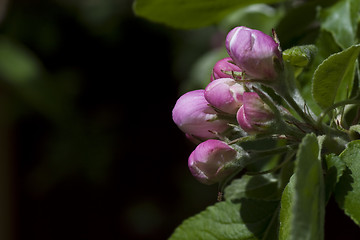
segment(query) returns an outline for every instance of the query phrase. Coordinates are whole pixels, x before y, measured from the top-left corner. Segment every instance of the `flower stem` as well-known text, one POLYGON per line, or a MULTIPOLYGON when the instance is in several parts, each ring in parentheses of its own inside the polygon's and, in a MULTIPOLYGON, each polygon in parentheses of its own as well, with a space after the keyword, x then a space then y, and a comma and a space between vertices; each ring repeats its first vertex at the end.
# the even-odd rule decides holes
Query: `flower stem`
POLYGON ((297 103, 290 94, 286 93, 283 96, 286 101, 293 109, 301 118, 303 121, 311 126, 316 126, 316 123, 312 117, 304 112, 303 109, 301 109, 297 103))

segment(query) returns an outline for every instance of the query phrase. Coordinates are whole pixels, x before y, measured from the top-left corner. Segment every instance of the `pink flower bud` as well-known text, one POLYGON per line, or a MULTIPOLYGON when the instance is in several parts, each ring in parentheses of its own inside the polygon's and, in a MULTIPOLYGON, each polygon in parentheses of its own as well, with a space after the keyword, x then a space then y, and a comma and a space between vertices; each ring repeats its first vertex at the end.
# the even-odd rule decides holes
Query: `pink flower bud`
POLYGON ((173 120, 178 127, 185 133, 194 137, 203 139, 216 138, 215 134, 209 131, 221 133, 225 131, 229 127, 226 121, 218 119, 217 113, 209 104, 206 100, 204 96, 204 90, 194 90, 196 91, 191 91, 181 96, 177 101, 173 109, 172 114, 173 120))
POLYGON ((211 81, 221 78, 228 78, 232 77, 231 71, 232 72, 241 72, 241 69, 236 65, 230 62, 234 61, 229 57, 226 58, 222 59, 217 62, 214 67, 213 70, 211 77, 211 81), (225 73, 225 72, 229 72, 230 73, 225 73))
POLYGON ((269 123, 274 117, 273 113, 265 103, 261 99, 257 93, 253 92, 245 92, 243 95, 243 104, 237 113, 237 120, 241 128, 245 131, 251 134, 260 132, 265 130, 269 123))
POLYGON ((192 174, 196 179, 202 183, 210 185, 217 182, 221 181, 229 175, 235 171, 234 167, 226 167, 227 164, 233 162, 237 159, 237 152, 223 141, 211 139, 199 144, 189 157, 188 161, 188 165, 190 170, 192 174))
POLYGON ((186 138, 193 143, 197 145, 201 143, 202 142, 204 142, 200 139, 199 138, 187 133, 185 133, 186 138))
POLYGON ((205 89, 205 98, 210 104, 224 112, 232 114, 236 114, 236 113, 242 104, 242 95, 245 90, 242 84, 238 83, 233 79, 229 78, 222 78, 211 81, 205 89))
POLYGON ((233 60, 250 78, 263 79, 274 79, 278 76, 274 65, 274 58, 283 59, 279 48, 279 44, 271 37, 260 31, 251 29, 244 27, 236 27, 228 33, 226 40, 226 46, 228 54, 233 60))

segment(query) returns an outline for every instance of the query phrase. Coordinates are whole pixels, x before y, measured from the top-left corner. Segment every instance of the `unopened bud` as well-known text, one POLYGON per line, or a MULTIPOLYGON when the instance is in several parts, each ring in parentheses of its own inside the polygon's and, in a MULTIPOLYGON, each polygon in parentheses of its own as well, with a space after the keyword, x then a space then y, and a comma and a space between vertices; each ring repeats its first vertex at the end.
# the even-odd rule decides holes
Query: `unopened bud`
POLYGON ((194 137, 199 138, 204 140, 217 137, 213 132, 219 133, 223 133, 228 127, 228 123, 224 120, 218 119, 217 113, 209 104, 206 100, 204 96, 204 90, 194 90, 196 91, 191 91, 181 96, 177 101, 173 109, 172 114, 173 120, 178 127, 185 133, 194 137))
POLYGON ((245 90, 243 85, 230 78, 220 78, 209 83, 205 90, 205 99, 212 105, 218 109, 224 112, 232 114, 236 114, 238 110, 242 104, 242 95, 245 90))
POLYGON ((234 75, 232 74, 239 74, 241 73, 241 69, 236 65, 233 62, 232 58, 228 57, 218 61, 214 66, 213 71, 211 77, 211 81, 221 78, 230 78, 234 75))
POLYGON ((188 161, 188 165, 190 170, 192 174, 196 179, 202 183, 210 185, 219 182, 227 177, 235 171, 239 166, 233 163, 238 160, 238 152, 231 147, 223 141, 210 139, 198 145, 194 151, 190 154, 188 161))
POLYGON ((279 49, 279 44, 271 37, 260 31, 247 28, 242 26, 243 27, 237 27, 230 31, 226 39, 226 46, 228 54, 239 67, 251 78, 269 80, 276 79, 278 74, 276 70, 275 61, 278 61, 282 59, 282 55, 279 49))
POLYGON ((252 134, 262 132, 267 129, 270 125, 273 119, 274 119, 274 115, 270 108, 264 103, 257 93, 253 92, 245 92, 243 95, 243 104, 240 108, 237 114, 237 120, 241 128, 248 133, 252 134))

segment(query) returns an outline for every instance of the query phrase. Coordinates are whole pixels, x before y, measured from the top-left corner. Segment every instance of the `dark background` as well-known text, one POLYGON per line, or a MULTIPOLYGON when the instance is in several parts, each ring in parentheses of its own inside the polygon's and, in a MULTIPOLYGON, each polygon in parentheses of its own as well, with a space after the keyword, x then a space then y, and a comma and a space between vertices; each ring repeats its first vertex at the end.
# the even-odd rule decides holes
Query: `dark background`
POLYGON ((204 37, 212 28, 199 31, 178 31, 134 17, 132 10, 132 1, 124 0, 31 0, 14 0, 1 3, 2 20, 0 24, 0 156, 1 162, 0 239, 166 239, 182 220, 198 212, 216 201, 216 187, 205 187, 195 181, 187 169, 187 158, 194 146, 188 142, 172 121, 171 111, 180 93, 178 88, 183 78, 187 77, 191 63, 211 46, 204 37))
MULTIPOLYGON (((176 30, 135 17, 132 11, 132 0, 14 0, 7 2, 3 0, 0 5, 0 95, 0 240, 35 239, 39 240, 76 239, 166 239, 183 219, 195 214, 216 201, 217 187, 204 186, 194 180, 187 169, 187 157, 195 146, 188 142, 172 121, 171 110, 180 94, 180 89, 196 59, 214 46, 214 37, 219 31, 214 27, 188 31, 176 30)), ((351 239, 351 234, 359 229, 331 202, 327 218, 327 239, 351 239), (337 235, 339 224, 349 236, 337 235)))

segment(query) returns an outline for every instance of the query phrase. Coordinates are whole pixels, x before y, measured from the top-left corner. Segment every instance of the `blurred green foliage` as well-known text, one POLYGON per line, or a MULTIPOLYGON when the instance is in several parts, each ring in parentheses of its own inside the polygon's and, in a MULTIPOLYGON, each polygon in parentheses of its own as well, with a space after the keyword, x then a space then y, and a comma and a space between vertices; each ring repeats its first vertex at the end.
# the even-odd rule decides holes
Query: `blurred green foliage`
MULTIPOLYGON (((4 5, 0 2, 0 13, 4 13, 0 27, 0 154, 1 169, 0 188, 0 208, 5 209, 0 219, 0 239, 137 239, 143 237, 150 239, 161 239, 168 236, 181 219, 196 212, 211 202, 214 189, 200 190, 204 196, 198 203, 181 210, 191 203, 191 193, 199 192, 200 184, 193 184, 191 174, 185 175, 186 165, 185 157, 190 147, 171 121, 171 110, 177 95, 178 82, 187 76, 187 69, 201 53, 208 49, 198 37, 188 38, 192 34, 151 25, 134 17, 131 6, 132 0, 80 0, 74 1, 50 0, 13 0, 4 5), (147 44, 143 44, 143 38, 148 38, 147 44), (170 154, 177 156, 169 160, 170 154), (175 141, 163 141, 171 138, 175 141)), ((206 31, 195 35, 203 38, 209 36, 206 31)))

